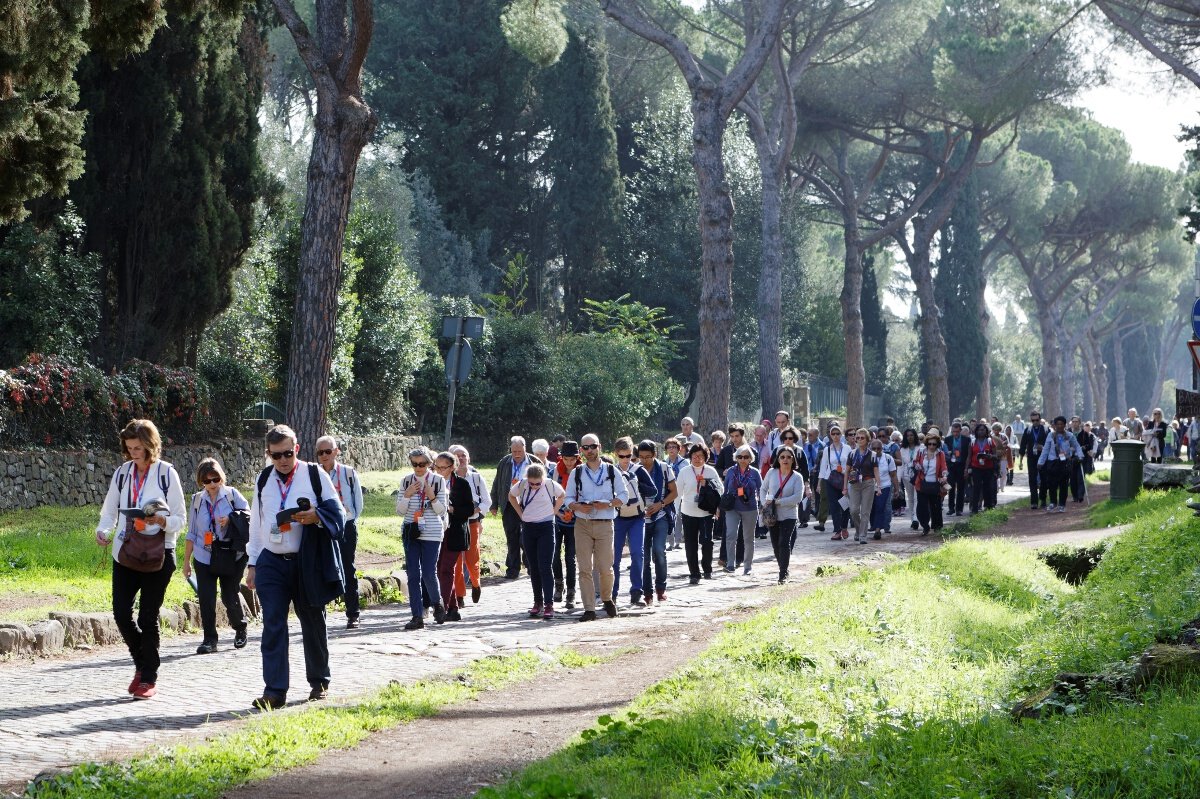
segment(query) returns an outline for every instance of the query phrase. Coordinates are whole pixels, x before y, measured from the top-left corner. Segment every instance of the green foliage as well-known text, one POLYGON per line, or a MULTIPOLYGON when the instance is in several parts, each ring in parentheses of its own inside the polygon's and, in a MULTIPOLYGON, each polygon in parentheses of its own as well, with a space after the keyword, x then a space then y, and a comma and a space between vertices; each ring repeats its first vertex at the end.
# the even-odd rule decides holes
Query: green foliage
POLYGON ((15 365, 32 351, 51 351, 75 361, 83 356, 97 329, 96 307, 98 296, 99 259, 82 251, 83 222, 69 205, 48 229, 39 229, 30 221, 0 229, 0 328, 6 331, 0 345, 0 366, 15 365))
POLYGON ((634 300, 627 293, 615 299, 600 301, 589 298, 583 300, 583 312, 587 317, 592 328, 599 333, 614 332, 626 337, 641 346, 650 365, 659 369, 666 369, 680 354, 679 343, 673 339, 675 332, 682 329, 682 325, 672 323, 663 308, 650 308, 634 300))
POLYGON ((500 15, 501 28, 510 45, 529 60, 543 68, 553 65, 568 47, 568 36, 565 17, 557 0, 512 0, 500 15))
POLYGON ((484 300, 496 316, 520 316, 527 312, 527 303, 530 293, 530 285, 528 260, 524 253, 516 253, 508 260, 499 280, 499 291, 494 294, 484 294, 484 300))
POLYGON ((1108 500, 1092 505, 1088 510, 1088 523, 1095 528, 1107 528, 1135 522, 1150 515, 1158 514, 1166 510, 1177 509, 1183 501, 1191 497, 1182 488, 1169 490, 1142 490, 1132 501, 1122 502, 1108 500))
MULTIPOLYGON (((167 24, 158 30, 145 53, 124 59, 114 67, 102 52, 92 52, 80 67, 81 106, 89 115, 85 139, 86 167, 83 179, 72 185, 71 195, 86 223, 86 248, 100 256, 105 268, 99 353, 107 366, 135 357, 174 364, 196 363, 199 340, 207 323, 231 302, 231 277, 250 243, 254 205, 266 188, 256 149, 263 52, 253 26, 238 7, 231 12, 211 5, 171 0, 165 4, 167 24)), ((105 13, 142 14, 149 2, 104 3, 105 13)))
POLYGON ((264 374, 255 369, 253 365, 242 359, 210 353, 205 353, 200 359, 197 370, 209 387, 209 393, 213 431, 221 436, 238 437, 243 434, 242 421, 245 411, 258 399, 263 396, 266 388, 264 374))

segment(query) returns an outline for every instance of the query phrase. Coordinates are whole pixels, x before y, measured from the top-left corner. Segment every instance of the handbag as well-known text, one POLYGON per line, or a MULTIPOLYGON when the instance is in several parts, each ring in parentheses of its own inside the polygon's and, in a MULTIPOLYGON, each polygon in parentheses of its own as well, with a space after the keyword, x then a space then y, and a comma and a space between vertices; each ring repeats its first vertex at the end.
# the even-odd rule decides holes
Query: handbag
POLYGON ((709 483, 706 479, 698 488, 698 494, 699 496, 697 504, 700 509, 707 513, 715 513, 721 506, 721 493, 709 483))
POLYGON ((833 491, 838 492, 844 491, 845 485, 845 476, 842 472, 836 471, 831 471, 826 481, 829 486, 833 491))
POLYGON ((445 532, 443 542, 443 547, 448 550, 454 552, 464 552, 468 550, 470 546, 470 536, 469 525, 467 521, 463 521, 457 522, 451 521, 445 532))
POLYGON ((218 577, 240 577, 246 565, 246 561, 243 557, 244 552, 239 551, 231 541, 215 540, 210 551, 210 560, 209 569, 212 574, 218 577))
POLYGON ((722 495, 720 502, 720 509, 724 511, 731 511, 734 509, 737 498, 736 494, 732 492, 727 492, 722 495))
POLYGON ((161 530, 155 534, 149 535, 138 532, 134 529, 131 519, 117 554, 117 561, 122 565, 132 570, 145 573, 153 573, 162 569, 165 561, 165 531, 161 530))
POLYGON ((402 541, 406 543, 411 543, 415 542, 419 539, 421 532, 419 522, 405 522, 402 527, 402 541))

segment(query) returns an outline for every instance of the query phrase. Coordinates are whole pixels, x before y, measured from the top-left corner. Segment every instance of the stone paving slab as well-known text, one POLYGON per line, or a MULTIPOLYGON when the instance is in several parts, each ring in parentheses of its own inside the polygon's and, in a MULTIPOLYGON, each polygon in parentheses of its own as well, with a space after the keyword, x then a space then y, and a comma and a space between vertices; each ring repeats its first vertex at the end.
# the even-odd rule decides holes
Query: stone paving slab
MULTIPOLYGON (((230 631, 222 631, 221 650, 209 656, 194 655, 199 639, 191 634, 164 639, 157 698, 149 701, 133 701, 125 692, 133 670, 127 653, 122 646, 103 647, 88 655, 0 664, 0 785, 16 788, 45 769, 64 768, 85 761, 126 757, 154 746, 221 733, 236 727, 262 689, 259 629, 252 625, 249 646, 234 651, 230 631)), ((332 701, 347 700, 395 681, 408 682, 446 674, 482 656, 576 645, 620 647, 623 630, 649 624, 668 631, 692 625, 720 623, 713 617, 728 608, 757 606, 770 602, 777 572, 769 547, 759 540, 752 575, 715 572, 715 578, 689 587, 683 549, 669 552, 668 602, 645 609, 622 608, 622 616, 586 624, 574 623, 583 607, 549 622, 529 619, 524 612, 533 598, 527 578, 485 586, 480 605, 467 604, 462 621, 406 633, 401 629, 411 616, 404 604, 365 609, 359 630, 345 630, 344 614, 329 613, 332 701)), ((913 556, 939 543, 937 538, 912 535, 905 524, 896 534, 865 546, 830 541, 827 533, 800 529, 791 567, 792 580, 811 578, 818 565, 878 564, 882 559, 913 556)), ((292 705, 301 704, 307 693, 298 623, 291 619, 292 705)), ((1027 496, 1019 489, 1008 489, 1001 498, 1011 501, 1027 496)), ((629 587, 627 566, 622 591, 629 587)))

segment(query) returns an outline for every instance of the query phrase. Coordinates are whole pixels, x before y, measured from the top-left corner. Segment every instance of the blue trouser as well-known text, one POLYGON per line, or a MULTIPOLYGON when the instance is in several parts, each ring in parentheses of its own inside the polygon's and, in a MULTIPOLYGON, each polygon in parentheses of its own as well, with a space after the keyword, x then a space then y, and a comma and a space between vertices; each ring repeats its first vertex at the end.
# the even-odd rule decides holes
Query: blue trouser
POLYGON ((848 530, 850 518, 850 511, 842 507, 840 500, 843 495, 841 489, 835 489, 827 479, 825 482, 826 492, 825 498, 832 521, 834 531, 848 530))
POLYGON ((301 596, 299 559, 297 555, 279 555, 264 549, 258 557, 255 572, 255 588, 261 605, 263 628, 261 638, 261 652, 265 687, 264 695, 285 698, 290 685, 288 619, 289 605, 293 605, 301 628, 307 682, 313 687, 320 685, 328 687, 330 680, 329 655, 324 606, 316 607, 307 604, 301 596))
POLYGON ((871 515, 871 529, 890 531, 892 512, 891 505, 892 485, 881 489, 881 494, 874 497, 871 515))
POLYGON ((553 593, 554 589, 553 572, 554 544, 555 540, 553 519, 542 522, 527 522, 522 524, 523 544, 527 561, 527 569, 531 579, 535 605, 546 606, 553 604, 553 593))
POLYGON ((628 518, 616 517, 614 524, 614 558, 613 562, 614 576, 613 593, 614 597, 618 594, 623 552, 627 541, 629 549, 631 564, 630 571, 631 593, 635 598, 640 598, 642 593, 643 561, 645 522, 644 515, 628 518))
POLYGON ((644 533, 642 584, 648 595, 651 584, 660 593, 666 590, 667 573, 666 544, 672 521, 670 514, 665 514, 657 520, 646 523, 644 533), (652 580, 651 571, 652 562, 655 579, 652 580))
POLYGON ((424 598, 422 594, 422 586, 431 603, 441 603, 437 600, 441 595, 436 569, 442 541, 419 540, 406 542, 404 546, 410 601, 413 618, 421 618, 424 613, 424 598))

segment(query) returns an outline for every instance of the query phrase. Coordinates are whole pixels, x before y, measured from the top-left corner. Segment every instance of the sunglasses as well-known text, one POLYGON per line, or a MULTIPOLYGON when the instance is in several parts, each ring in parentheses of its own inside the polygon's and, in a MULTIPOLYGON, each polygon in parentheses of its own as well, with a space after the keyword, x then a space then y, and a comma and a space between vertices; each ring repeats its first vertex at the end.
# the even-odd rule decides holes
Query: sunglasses
POLYGON ((828 434, 831 436, 839 436, 840 438, 841 434, 840 431, 832 431, 828 434))
POLYGON ((268 451, 269 456, 273 460, 277 460, 295 457, 294 449, 282 452, 268 451))
POLYGON ((627 453, 628 454, 621 454, 617 455, 617 459, 622 460, 632 459, 632 455, 627 453))
POLYGON ((415 468, 424 468, 429 466, 429 461, 423 461, 421 462, 410 462, 410 465, 415 468))
POLYGON ((787 442, 787 441, 796 442, 798 439, 794 437, 790 436, 785 436, 781 438, 781 440, 787 442))
POLYGON ((528 486, 531 488, 538 488, 542 485, 542 481, 538 481, 536 482, 532 481, 528 481, 528 486))
POLYGON ((325 448, 323 449, 318 449, 315 453, 317 457, 321 457, 327 455, 332 454, 334 450, 331 448, 325 448))
POLYGON ((751 460, 751 457, 746 455, 739 455, 741 456, 736 456, 736 460, 744 460, 748 461, 751 460))
POLYGON ((217 484, 223 482, 222 478, 215 476, 204 479, 202 482, 206 485, 217 484))
POLYGON ((584 444, 579 447, 583 450, 591 450, 598 449, 599 445, 597 444, 584 444))

